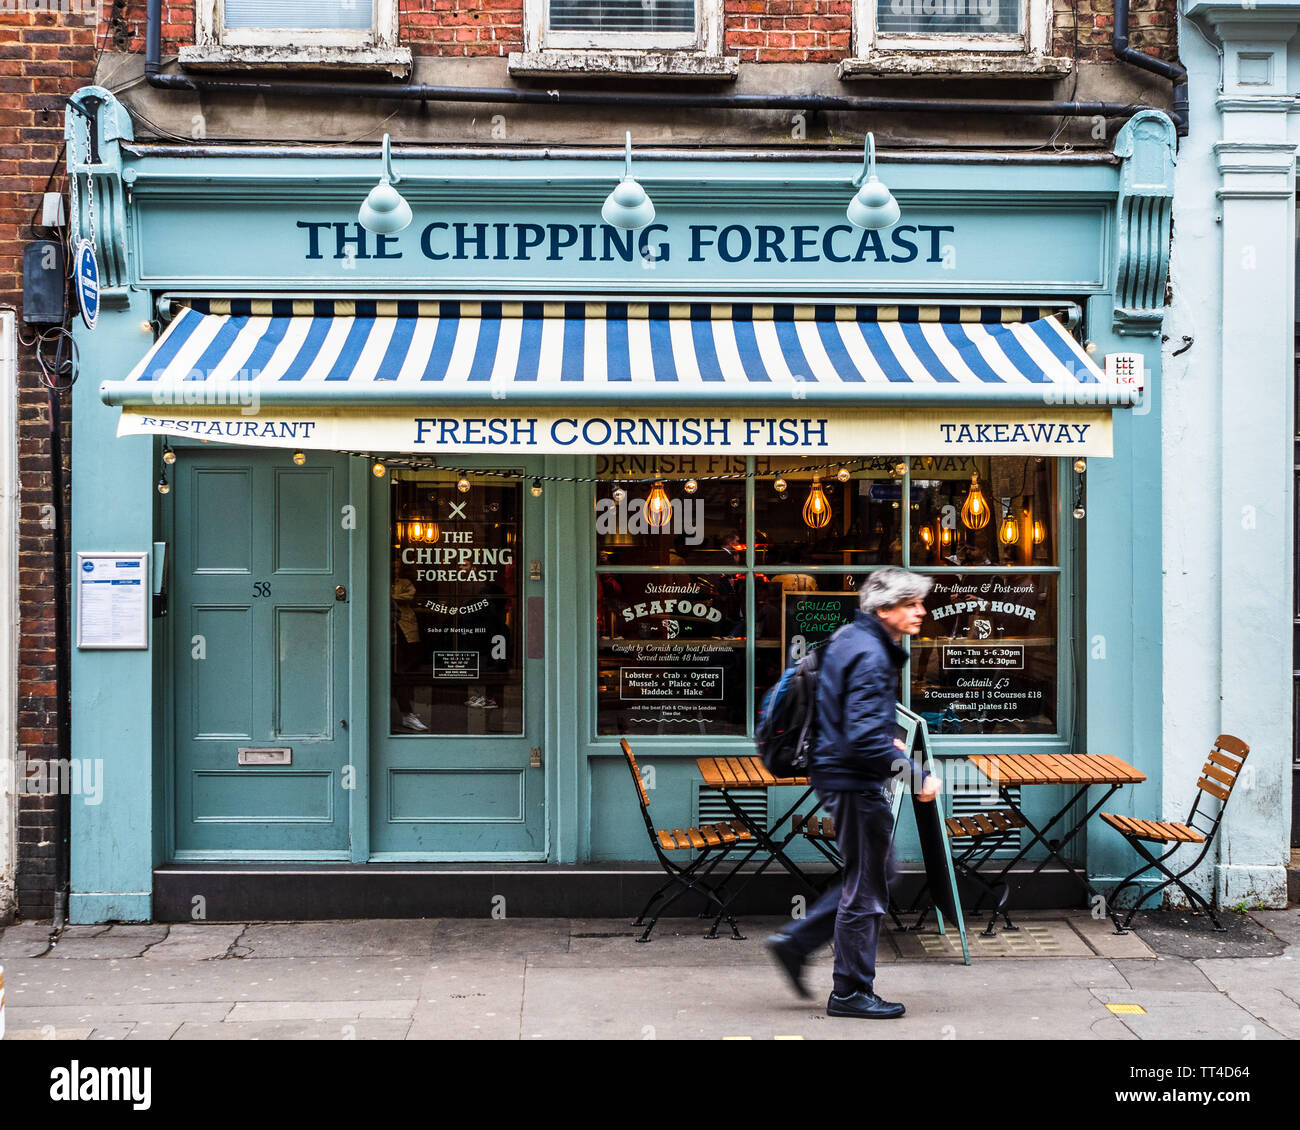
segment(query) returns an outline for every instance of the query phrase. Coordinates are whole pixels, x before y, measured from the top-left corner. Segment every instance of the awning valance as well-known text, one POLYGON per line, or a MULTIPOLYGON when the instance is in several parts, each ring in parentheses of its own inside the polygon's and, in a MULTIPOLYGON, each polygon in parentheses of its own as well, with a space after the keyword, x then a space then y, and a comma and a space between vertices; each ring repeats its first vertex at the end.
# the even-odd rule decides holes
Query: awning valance
POLYGON ((385 451, 485 450, 575 454, 621 447, 668 452, 786 452, 806 446, 835 454, 925 452, 1110 454, 1109 408, 1130 402, 1131 393, 1110 383, 1055 317, 1003 323, 1004 308, 940 308, 937 320, 879 320, 877 307, 683 303, 403 302, 350 304, 350 311, 284 299, 225 314, 185 308, 125 380, 101 386, 104 401, 125 406, 119 434, 170 433, 248 444, 385 451))

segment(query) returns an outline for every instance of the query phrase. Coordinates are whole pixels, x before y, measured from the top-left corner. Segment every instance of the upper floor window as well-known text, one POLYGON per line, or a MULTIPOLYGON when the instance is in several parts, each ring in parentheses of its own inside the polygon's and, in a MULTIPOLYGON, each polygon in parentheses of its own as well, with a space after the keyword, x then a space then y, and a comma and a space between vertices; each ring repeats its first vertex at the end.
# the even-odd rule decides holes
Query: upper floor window
POLYGON ((854 56, 841 69, 842 77, 894 71, 915 73, 919 58, 927 59, 927 74, 984 74, 1011 71, 1066 73, 1070 60, 1047 57, 1052 16, 1052 0, 854 0, 854 56))
POLYGON ((321 66, 382 67, 400 74, 410 69, 410 52, 397 45, 397 0, 198 0, 196 7, 196 45, 181 49, 179 62, 188 67, 248 66, 257 64, 321 66))
POLYGON ((524 0, 524 51, 510 54, 511 73, 561 74, 635 73, 671 77, 734 77, 737 72, 737 59, 723 55, 723 0, 524 0))

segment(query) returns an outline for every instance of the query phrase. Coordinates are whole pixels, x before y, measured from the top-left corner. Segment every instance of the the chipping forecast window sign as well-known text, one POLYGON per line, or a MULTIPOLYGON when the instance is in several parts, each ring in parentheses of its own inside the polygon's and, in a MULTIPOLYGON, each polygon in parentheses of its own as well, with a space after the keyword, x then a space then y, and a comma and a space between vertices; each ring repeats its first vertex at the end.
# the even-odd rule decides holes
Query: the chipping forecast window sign
POLYGON ((858 592, 799 592, 783 591, 783 638, 782 647, 783 655, 788 661, 792 656, 791 648, 799 657, 806 653, 807 649, 827 639, 841 626, 852 621, 859 607, 860 599, 858 592))
POLYGON ((81 649, 147 649, 150 585, 147 553, 81 552, 77 554, 77 647, 81 649))

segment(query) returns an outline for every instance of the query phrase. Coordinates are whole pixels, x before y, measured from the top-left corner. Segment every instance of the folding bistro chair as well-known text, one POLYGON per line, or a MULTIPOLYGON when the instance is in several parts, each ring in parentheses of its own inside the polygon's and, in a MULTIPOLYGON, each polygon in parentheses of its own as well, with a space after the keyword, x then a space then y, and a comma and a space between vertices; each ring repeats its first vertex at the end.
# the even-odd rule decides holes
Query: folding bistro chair
POLYGON ((639 805, 652 847, 669 880, 649 898, 632 925, 646 925, 637 942, 648 942, 651 932, 659 917, 683 895, 693 890, 700 892, 728 923, 734 940, 744 940, 736 922, 715 890, 704 880, 729 852, 752 839, 752 833, 738 822, 721 821, 696 828, 656 829, 649 813, 649 797, 635 757, 626 738, 620 744, 636 786, 639 805), (668 852, 696 852, 688 863, 682 864, 669 859, 668 852), (644 920, 653 907, 655 912, 647 924, 644 920), (682 888, 663 898, 675 886, 682 888))
POLYGON ((1197 792, 1186 822, 1140 820, 1119 814, 1101 813, 1101 818, 1118 831, 1144 860, 1144 864, 1110 891, 1111 918, 1118 934, 1125 934, 1136 912, 1143 903, 1175 883, 1195 907, 1202 907, 1211 917, 1216 930, 1224 930, 1209 902, 1183 882, 1183 877, 1195 869, 1205 857, 1218 831, 1230 796, 1250 747, 1233 735, 1221 734, 1217 738, 1197 782, 1197 792), (1116 907, 1116 895, 1127 886, 1138 887, 1137 878, 1154 868, 1167 877, 1166 881, 1136 900, 1121 926, 1116 907), (1192 863, 1175 873, 1165 864, 1185 844, 1202 844, 1201 850, 1192 863), (1157 858, 1145 847, 1146 843, 1173 844, 1172 848, 1157 858), (1200 810, 1207 794, 1220 802, 1216 814, 1200 810))

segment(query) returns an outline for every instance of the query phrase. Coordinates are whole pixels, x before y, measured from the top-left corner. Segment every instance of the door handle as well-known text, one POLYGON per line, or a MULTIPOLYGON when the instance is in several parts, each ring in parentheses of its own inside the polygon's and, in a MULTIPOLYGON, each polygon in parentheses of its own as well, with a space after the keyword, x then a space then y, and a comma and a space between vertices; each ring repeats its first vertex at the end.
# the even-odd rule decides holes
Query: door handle
POLYGON ((347 597, 347 592, 345 587, 341 585, 338 585, 335 590, 335 597, 336 601, 346 601, 347 597))

